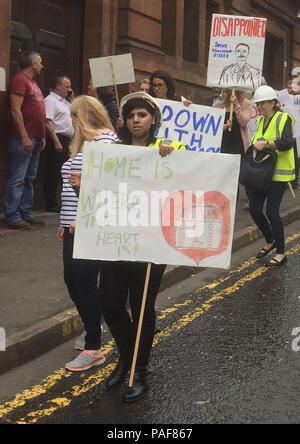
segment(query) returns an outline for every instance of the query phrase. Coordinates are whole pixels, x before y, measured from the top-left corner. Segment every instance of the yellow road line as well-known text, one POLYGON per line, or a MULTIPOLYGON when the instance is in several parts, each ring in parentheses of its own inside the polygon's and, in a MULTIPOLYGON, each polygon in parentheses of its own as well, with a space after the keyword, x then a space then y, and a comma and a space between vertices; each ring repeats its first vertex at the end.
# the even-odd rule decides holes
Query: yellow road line
MULTIPOLYGON (((4 404, 0 406, 0 418, 10 413, 14 410, 25 405, 27 401, 31 400, 45 394, 46 393, 65 377, 71 376, 70 372, 69 372, 64 369, 59 369, 53 374, 48 376, 44 381, 43 385, 37 385, 33 387, 29 390, 25 390, 22 394, 18 394, 13 400, 4 404)), ((105 355, 112 351, 114 347, 114 341, 112 340, 105 344, 102 348, 102 353, 105 355)))
MULTIPOLYGON (((50 375, 46 378, 41 385, 37 385, 28 390, 23 391, 21 394, 17 394, 14 399, 0 406, 0 419, 14 410, 25 405, 27 401, 34 399, 44 394, 52 388, 65 377, 71 375, 64 369, 60 369, 50 375)), ((231 271, 229 278, 226 277, 219 279, 196 290, 197 294, 207 289, 210 290, 217 287, 235 274, 239 273, 251 265, 256 261, 253 258, 245 262, 234 270, 231 271)), ((190 304, 193 300, 189 299, 184 302, 175 304, 171 307, 161 311, 161 313, 158 317, 159 320, 165 319, 167 315, 176 311, 181 308, 190 304)), ((113 341, 110 341, 102 347, 103 354, 109 353, 113 348, 113 341)))
MULTIPOLYGON (((240 279, 232 285, 222 290, 204 302, 201 306, 186 314, 178 320, 155 336, 153 347, 157 345, 176 331, 180 330, 212 308, 218 302, 224 300, 226 296, 232 295, 245 286, 247 283, 252 281, 261 276, 270 269, 266 267, 262 266, 240 279)), ((74 399, 78 397, 92 389, 96 386, 103 382, 106 378, 116 366, 116 362, 107 366, 95 374, 86 379, 81 385, 73 387, 70 391, 63 392, 63 398, 57 398, 46 402, 55 405, 47 409, 43 409, 28 413, 27 416, 18 421, 17 424, 30 424, 37 423, 39 419, 50 416, 55 412, 60 409, 70 405, 74 399)), ((295 245, 292 249, 285 254, 290 255, 294 254, 300 250, 300 244, 295 245)))
MULTIPOLYGON (((48 376, 44 381, 42 385, 37 385, 29 390, 26 390, 20 394, 17 394, 13 400, 2 405, 0 405, 0 419, 4 416, 16 409, 24 406, 26 402, 44 394, 51 389, 55 385, 61 381, 65 377, 70 375, 65 369, 60 369, 53 374, 48 376)), ((239 273, 248 268, 255 262, 255 258, 250 258, 234 270, 231 271, 224 277, 206 285, 196 290, 197 294, 207 289, 212 290, 228 280, 234 275, 239 273)), ((182 304, 174 304, 174 306, 161 312, 161 314, 157 319, 164 319, 168 314, 177 310, 182 307, 182 304)), ((102 347, 103 353, 106 354, 110 352, 113 348, 113 341, 110 341, 102 347)), ((300 233, 296 233, 285 240, 287 244, 299 238, 300 237, 300 233)), ((183 304, 186 305, 190 304, 193 300, 186 300, 183 304)))

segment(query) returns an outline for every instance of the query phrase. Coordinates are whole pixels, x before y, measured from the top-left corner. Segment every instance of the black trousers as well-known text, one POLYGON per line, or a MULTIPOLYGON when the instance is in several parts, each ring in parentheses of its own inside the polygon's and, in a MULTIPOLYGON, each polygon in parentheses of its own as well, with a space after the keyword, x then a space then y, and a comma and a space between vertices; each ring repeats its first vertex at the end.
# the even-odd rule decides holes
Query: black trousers
POLYGON ((70 234, 68 229, 65 229, 63 247, 64 279, 70 295, 76 307, 81 318, 87 333, 85 350, 98 350, 101 346, 101 317, 102 313, 101 306, 101 292, 98 287, 98 279, 100 268, 100 261, 73 259, 73 250, 74 236, 70 234))
POLYGON ((63 148, 63 152, 57 152, 55 148, 54 143, 51 137, 47 134, 45 153, 46 165, 44 183, 44 191, 47 209, 55 208, 59 207, 58 200, 59 189, 61 186, 61 171, 62 165, 70 158, 69 151, 70 138, 59 134, 57 136, 63 148))
POLYGON ((246 192, 249 200, 250 208, 250 213, 254 221, 262 233, 267 243, 272 243, 275 239, 277 254, 284 254, 285 250, 284 228, 280 213, 280 205, 287 186, 285 182, 272 182, 270 189, 266 192, 260 193, 252 189, 247 187, 246 192), (267 199, 267 204, 266 211, 267 217, 264 215, 263 210, 264 204, 267 199))
MULTIPOLYGON (((147 269, 147 264, 143 263, 117 262, 103 262, 101 265, 101 275, 100 286, 103 297, 103 312, 105 320, 117 345, 120 355, 120 359, 130 366, 132 358, 133 349, 136 337, 138 324, 147 269), (128 297, 131 311, 131 317, 126 308, 128 297)), ((156 315, 155 310, 155 302, 166 266, 152 264, 143 324, 137 362, 137 367, 146 367, 148 364, 155 332, 156 315)))

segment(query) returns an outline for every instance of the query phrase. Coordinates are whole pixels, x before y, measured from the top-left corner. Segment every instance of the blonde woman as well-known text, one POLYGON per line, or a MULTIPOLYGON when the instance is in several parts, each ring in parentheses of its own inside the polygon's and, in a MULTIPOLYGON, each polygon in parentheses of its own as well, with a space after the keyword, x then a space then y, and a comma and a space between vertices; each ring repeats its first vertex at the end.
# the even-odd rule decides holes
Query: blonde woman
POLYGON ((58 237, 63 244, 64 279, 70 295, 82 319, 86 333, 84 347, 80 348, 82 352, 76 359, 66 365, 66 369, 70 371, 84 371, 94 366, 103 364, 105 359, 101 352, 101 304, 98 286, 98 278, 100 263, 95 261, 73 259, 74 224, 77 213, 78 199, 76 191, 69 182, 70 171, 80 173, 82 169, 83 146, 85 141, 97 141, 101 143, 114 143, 118 140, 105 109, 95 97, 82 96, 75 99, 70 108, 72 120, 75 131, 74 138, 70 146, 71 158, 62 166, 62 173, 63 185, 61 198, 62 204, 58 237))

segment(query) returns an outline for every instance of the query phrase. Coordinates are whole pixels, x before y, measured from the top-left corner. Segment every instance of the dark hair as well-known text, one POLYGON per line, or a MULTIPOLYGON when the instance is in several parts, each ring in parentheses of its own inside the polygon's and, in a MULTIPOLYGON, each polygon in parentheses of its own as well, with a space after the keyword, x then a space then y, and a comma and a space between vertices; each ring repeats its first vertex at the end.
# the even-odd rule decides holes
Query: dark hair
POLYGON ((277 99, 273 99, 275 100, 275 103, 274 108, 276 112, 281 111, 279 112, 283 112, 280 106, 280 104, 278 100, 277 99))
POLYGON ((63 79, 67 78, 66 79, 70 80, 70 78, 68 76, 64 75, 57 75, 54 80, 53 87, 53 88, 57 88, 56 87, 57 84, 61 84, 63 80, 63 79))
MULTIPOLYGON (((133 98, 126 103, 123 108, 122 113, 122 117, 124 122, 122 127, 119 131, 119 135, 120 139, 124 144, 131 145, 132 143, 132 135, 128 129, 126 120, 129 113, 135 109, 144 109, 150 113, 153 117, 155 114, 155 108, 154 108, 142 98, 133 98)), ((154 135, 157 129, 156 125, 154 123, 150 129, 149 139, 147 140, 146 145, 147 146, 150 144, 155 142, 155 137, 154 135)))
POLYGON ((32 65, 40 55, 38 52, 30 50, 27 50, 22 53, 21 52, 20 61, 20 68, 21 70, 29 67, 32 66, 32 65))
POLYGON ((158 71, 153 72, 150 77, 151 85, 150 89, 150 93, 153 97, 157 97, 153 89, 152 84, 154 78, 159 78, 163 80, 166 84, 168 89, 167 96, 168 99, 173 100, 176 98, 176 90, 174 81, 170 74, 164 71, 162 71, 158 70, 158 71))

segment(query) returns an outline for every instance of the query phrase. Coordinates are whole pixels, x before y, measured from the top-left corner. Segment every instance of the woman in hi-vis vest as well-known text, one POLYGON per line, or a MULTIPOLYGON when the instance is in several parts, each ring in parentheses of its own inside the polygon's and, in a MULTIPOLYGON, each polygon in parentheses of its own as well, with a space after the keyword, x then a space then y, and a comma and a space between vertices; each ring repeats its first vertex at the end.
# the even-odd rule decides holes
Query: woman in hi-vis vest
POLYGON ((267 192, 258 192, 249 187, 246 188, 250 204, 250 211, 252 218, 263 234, 266 244, 258 254, 256 258, 262 258, 269 254, 273 249, 276 249, 276 254, 273 259, 266 263, 267 266, 280 266, 286 263, 285 248, 284 229, 282 220, 280 216, 280 205, 288 183, 295 180, 295 159, 293 149, 293 133, 294 119, 288 114, 281 111, 278 105, 277 95, 274 89, 268 86, 262 86, 256 90, 253 101, 256 102, 259 113, 262 117, 258 120, 257 131, 252 140, 253 146, 259 151, 266 147, 276 150, 278 156, 274 174, 271 186, 267 192), (266 217, 263 212, 263 206, 267 199, 266 217))

